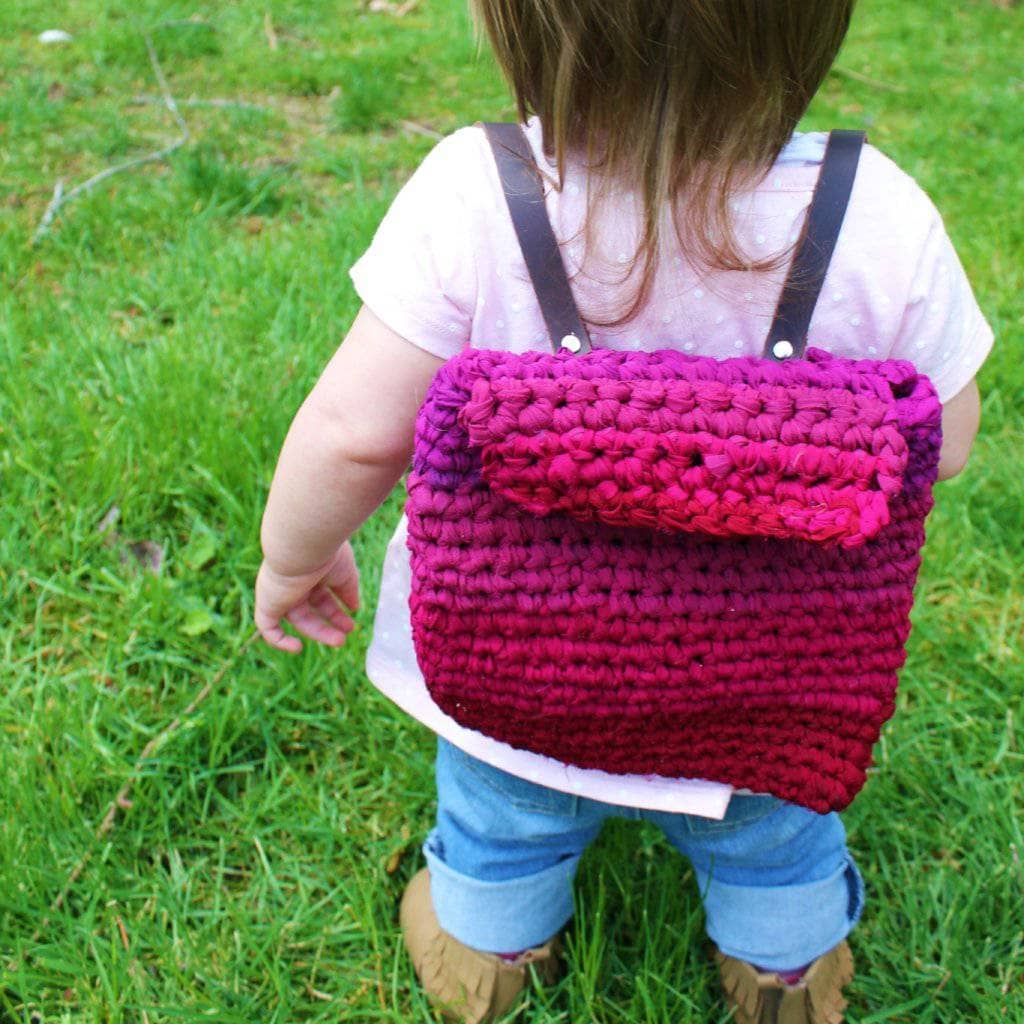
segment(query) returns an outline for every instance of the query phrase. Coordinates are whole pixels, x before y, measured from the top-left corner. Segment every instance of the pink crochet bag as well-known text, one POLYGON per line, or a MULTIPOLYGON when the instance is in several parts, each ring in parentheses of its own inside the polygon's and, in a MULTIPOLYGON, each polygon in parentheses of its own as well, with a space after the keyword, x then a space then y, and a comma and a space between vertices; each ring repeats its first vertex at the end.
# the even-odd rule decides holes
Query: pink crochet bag
POLYGON ((940 405, 931 382, 903 360, 850 360, 805 347, 806 332, 845 212, 864 135, 832 132, 805 230, 761 357, 717 360, 668 350, 628 352, 591 350, 545 212, 536 165, 517 125, 488 125, 508 204, 555 350, 549 354, 469 349, 439 371, 419 415, 407 506, 413 577, 410 612, 418 661, 435 702, 458 722, 508 743, 574 764, 614 772, 705 778, 772 794, 822 812, 847 806, 862 786, 881 726, 892 714, 940 446, 940 405))

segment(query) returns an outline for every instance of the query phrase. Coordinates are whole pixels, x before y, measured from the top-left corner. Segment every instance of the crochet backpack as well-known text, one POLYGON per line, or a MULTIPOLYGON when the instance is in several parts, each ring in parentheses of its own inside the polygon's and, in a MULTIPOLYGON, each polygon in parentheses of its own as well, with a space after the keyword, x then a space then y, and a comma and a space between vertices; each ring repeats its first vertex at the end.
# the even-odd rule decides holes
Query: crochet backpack
POLYGON ((406 510, 413 579, 410 602, 416 656, 434 701, 459 723, 517 747, 606 772, 710 779, 780 797, 823 813, 846 806, 861 788, 881 726, 892 714, 940 446, 940 404, 931 382, 905 360, 849 360, 806 345, 807 329, 845 213, 863 139, 861 132, 831 132, 817 186, 762 356, 713 359, 670 350, 624 352, 593 349, 575 304, 546 213, 539 173, 518 125, 486 125, 513 222, 552 341, 552 353, 468 349, 440 369, 419 412, 406 510))

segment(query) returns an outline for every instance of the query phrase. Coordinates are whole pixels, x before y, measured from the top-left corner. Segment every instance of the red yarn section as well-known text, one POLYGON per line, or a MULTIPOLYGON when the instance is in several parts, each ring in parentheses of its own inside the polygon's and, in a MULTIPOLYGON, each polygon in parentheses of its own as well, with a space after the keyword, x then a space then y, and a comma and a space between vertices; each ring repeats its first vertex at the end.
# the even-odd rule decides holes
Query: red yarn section
POLYGON ((880 728, 892 713, 939 450, 941 408, 930 383, 906 362, 846 361, 812 349, 804 361, 714 360, 667 352, 596 352, 584 357, 468 351, 442 368, 420 413, 407 509, 413 570, 412 619, 418 661, 437 704, 461 723, 514 745, 579 765, 616 772, 709 778, 776 795, 822 812, 845 806, 861 788, 880 728))

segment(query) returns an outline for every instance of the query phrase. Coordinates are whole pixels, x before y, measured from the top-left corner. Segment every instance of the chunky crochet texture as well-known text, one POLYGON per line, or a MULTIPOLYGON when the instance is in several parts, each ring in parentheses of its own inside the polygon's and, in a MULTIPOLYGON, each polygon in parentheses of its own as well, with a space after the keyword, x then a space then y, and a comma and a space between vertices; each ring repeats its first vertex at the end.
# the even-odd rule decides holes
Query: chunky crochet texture
POLYGON ((710 359, 668 350, 630 353, 598 351, 582 356, 468 350, 439 371, 420 413, 407 507, 413 571, 412 624, 418 660, 434 700, 457 721, 501 740, 575 764, 615 772, 708 778, 776 795, 822 812, 846 806, 860 788, 881 726, 891 716, 939 453, 941 408, 931 383, 906 361, 847 360, 810 348, 804 360, 710 359))

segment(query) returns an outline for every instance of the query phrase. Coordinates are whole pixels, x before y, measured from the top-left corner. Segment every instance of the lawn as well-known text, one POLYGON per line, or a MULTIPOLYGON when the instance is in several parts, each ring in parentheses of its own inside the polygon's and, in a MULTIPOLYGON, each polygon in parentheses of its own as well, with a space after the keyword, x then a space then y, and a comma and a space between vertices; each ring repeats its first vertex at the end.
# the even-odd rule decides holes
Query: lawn
MULTIPOLYGON (((369 687, 362 668, 383 546, 401 507, 398 493, 358 535, 367 598, 358 629, 342 654, 313 649, 294 659, 248 643, 262 501, 289 418, 351 321, 357 304, 346 274, 400 184, 440 136, 476 119, 509 119, 514 109, 488 57, 477 54, 463 0, 196 2, 26 0, 0 8, 0 464, 5 511, 0 531, 3 685, 0 689, 0 1022, 426 1022, 432 1018, 398 942, 397 902, 432 816, 432 737, 369 687), (66 190, 105 168, 182 140, 169 157, 114 176, 70 203, 32 245, 58 179, 66 190), (164 103, 152 56, 163 71, 188 135, 164 103), (101 825, 115 794, 131 781, 112 827, 101 825), (72 41, 45 46, 37 34, 59 27, 72 41), (169 730, 208 682, 209 694, 169 730)), ((808 128, 861 127, 929 191, 942 212, 999 342, 982 375, 983 429, 966 473, 938 487, 897 716, 886 728, 870 783, 845 816, 871 899, 852 943, 861 969, 851 992, 851 1022, 1024 1022, 1024 839, 1022 831, 1024 548, 1024 310, 1024 12, 980 0, 862 0, 850 40, 806 120, 808 128)), ((569 977, 554 989, 531 995, 526 1022, 724 1022, 691 873, 656 834, 615 823, 584 858, 568 942, 569 977)))

